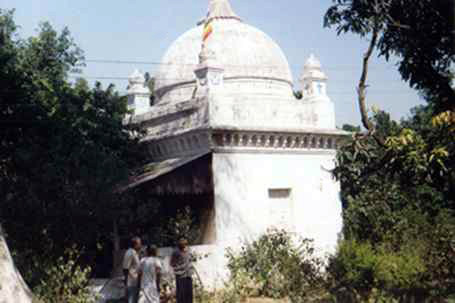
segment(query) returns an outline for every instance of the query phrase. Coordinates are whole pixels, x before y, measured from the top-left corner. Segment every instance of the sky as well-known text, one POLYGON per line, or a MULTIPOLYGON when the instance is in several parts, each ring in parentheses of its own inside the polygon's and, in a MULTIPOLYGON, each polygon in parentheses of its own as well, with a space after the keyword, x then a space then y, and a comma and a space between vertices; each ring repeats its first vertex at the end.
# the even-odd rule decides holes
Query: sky
MULTIPOLYGON (((127 78, 136 68, 144 72, 154 73, 158 66, 150 63, 159 62, 171 43, 205 16, 209 0, 135 0, 123 1, 101 0, 0 0, 0 9, 15 9, 15 21, 20 27, 20 35, 25 38, 35 34, 39 23, 47 20, 58 30, 68 27, 76 43, 83 49, 87 60, 109 60, 134 62, 125 64, 101 63, 88 62, 81 75, 92 83, 98 80, 105 85, 113 83, 121 93, 126 91, 127 78)), ((368 41, 350 34, 338 36, 335 29, 323 28, 323 17, 332 0, 230 0, 233 8, 243 21, 260 29, 269 35, 279 44, 286 55, 293 73, 296 89, 305 61, 312 52, 320 59, 324 71, 329 77, 328 90, 329 96, 336 106, 337 122, 339 126, 346 123, 360 125, 360 117, 357 104, 356 88, 361 72, 362 57, 368 46, 368 41)), ((411 108, 425 102, 402 80, 394 64, 376 56, 372 61, 369 80, 368 105, 377 107, 390 113, 395 120, 408 116, 411 108)))

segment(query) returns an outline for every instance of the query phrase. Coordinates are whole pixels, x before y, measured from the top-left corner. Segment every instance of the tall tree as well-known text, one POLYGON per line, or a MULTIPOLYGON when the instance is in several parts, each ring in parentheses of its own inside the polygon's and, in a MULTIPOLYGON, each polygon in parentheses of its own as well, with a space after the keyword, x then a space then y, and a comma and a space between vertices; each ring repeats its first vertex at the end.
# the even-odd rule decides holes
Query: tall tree
POLYGON ((434 96, 430 99, 435 105, 434 109, 436 113, 455 109, 455 91, 451 84, 455 50, 453 35, 454 26, 453 15, 454 9, 452 0, 423 0, 419 1, 407 0, 334 0, 334 5, 329 8, 325 16, 325 25, 329 27, 336 27, 338 33, 351 32, 370 39, 370 44, 364 58, 362 76, 358 87, 359 93, 359 102, 364 126, 372 131, 374 126, 370 124, 367 114, 366 96, 368 69, 369 60, 375 50, 388 60, 393 56, 398 59, 398 69, 404 80, 409 82, 410 86, 419 90, 424 94, 434 96))
POLYGON ((390 252, 412 252, 413 257, 423 262, 426 271, 417 277, 418 282, 406 290, 399 284, 373 286, 387 288, 390 295, 408 302, 416 298, 425 300, 439 300, 453 294, 455 287, 455 232, 455 174, 452 168, 455 160, 455 91, 452 85, 454 56, 453 23, 453 1, 443 0, 334 0, 325 17, 325 25, 336 27, 338 33, 350 32, 369 39, 369 44, 363 59, 362 71, 358 86, 358 99, 363 126, 367 129, 367 133, 356 133, 351 141, 338 152, 338 164, 334 172, 342 184, 346 238, 370 243, 377 254, 382 250, 390 252), (398 59, 398 69, 403 78, 427 100, 428 106, 414 109, 412 118, 397 124, 385 113, 376 110, 371 117, 368 112, 367 97, 369 62, 376 51, 388 60, 393 56, 398 59), (407 246, 412 242, 412 250, 407 246))
MULTIPOLYGON (((3 287, 0 287, 0 301, 5 302, 13 302, 15 297, 17 302, 24 303, 32 302, 32 296, 29 292, 28 286, 24 285, 21 275, 17 271, 6 243, 5 236, 0 222, 0 283, 3 287)), ((21 80, 15 78, 17 75, 8 63, 11 58, 14 58, 14 46, 11 40, 11 35, 16 29, 10 12, 6 12, 0 11, 0 64, 2 84, 7 82, 9 87, 19 88, 21 80)), ((5 166, 8 160, 6 150, 8 147, 9 138, 3 136, 3 132, 0 148, 1 157, 0 168, 1 184, 2 188, 7 185, 3 182, 8 175, 5 166)), ((4 102, 3 97, 0 101, 4 102)), ((2 117, 4 110, 2 110, 2 117)))
POLYGON ((329 8, 325 16, 325 26, 336 27, 339 34, 349 32, 370 38, 369 46, 364 56, 362 73, 358 86, 358 99, 363 125, 384 151, 374 158, 379 160, 377 166, 364 170, 362 178, 381 167, 388 167, 391 173, 402 173, 402 182, 430 182, 433 186, 441 188, 450 201, 455 194, 453 182, 455 178, 453 172, 447 170, 451 159, 448 155, 453 149, 453 126, 455 119, 455 89, 451 86, 453 77, 452 70, 455 58, 455 52, 453 36, 453 1, 445 0, 424 0, 420 1, 404 0, 334 0, 334 5, 329 8), (404 130, 400 135, 383 129, 383 125, 377 119, 381 116, 375 115, 376 123, 368 115, 366 97, 368 82, 368 68, 371 57, 376 50, 388 60, 394 54, 398 59, 398 69, 404 79, 413 87, 419 90, 431 106, 426 112, 431 114, 434 118, 431 122, 425 121, 428 126, 432 124, 432 131, 434 135, 423 138, 411 129, 404 130), (415 155, 416 153, 427 156, 424 170, 415 155), (407 148, 399 147, 399 142, 406 143, 407 148))
POLYGON ((128 177, 129 169, 142 161, 142 153, 139 142, 140 131, 124 124, 123 119, 127 112, 126 99, 116 93, 113 86, 103 89, 99 83, 92 90, 83 79, 72 84, 68 79, 69 71, 83 64, 83 54, 73 41, 67 29, 58 34, 48 23, 41 24, 38 35, 27 40, 21 39, 17 35, 12 13, 0 10, 0 164, 0 219, 8 235, 9 244, 17 254, 16 259, 28 282, 35 284, 39 278, 39 271, 45 269, 44 261, 62 254, 65 247, 75 244, 84 248, 87 261, 93 261, 98 245, 108 240, 114 214, 122 206, 113 191, 115 185, 128 177))

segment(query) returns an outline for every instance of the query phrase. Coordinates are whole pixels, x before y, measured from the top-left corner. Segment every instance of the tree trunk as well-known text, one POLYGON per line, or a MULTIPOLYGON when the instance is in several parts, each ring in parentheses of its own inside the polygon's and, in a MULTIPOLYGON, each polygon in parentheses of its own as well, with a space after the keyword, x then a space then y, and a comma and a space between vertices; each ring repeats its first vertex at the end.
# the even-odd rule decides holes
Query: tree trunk
POLYGON ((113 225, 112 242, 113 240, 113 267, 111 275, 112 278, 117 277, 122 275, 122 262, 123 256, 121 252, 121 241, 119 233, 118 226, 117 218, 114 218, 113 225))
POLYGON ((0 303, 29 303, 33 302, 33 296, 30 290, 24 281, 21 275, 15 266, 13 261, 0 225, 0 303))

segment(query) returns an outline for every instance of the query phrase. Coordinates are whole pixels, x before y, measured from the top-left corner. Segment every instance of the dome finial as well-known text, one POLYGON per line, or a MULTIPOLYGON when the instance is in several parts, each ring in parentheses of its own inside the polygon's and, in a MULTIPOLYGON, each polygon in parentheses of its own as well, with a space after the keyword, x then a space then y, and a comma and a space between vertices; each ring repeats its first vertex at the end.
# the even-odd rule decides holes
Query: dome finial
POLYGON ((318 58, 312 53, 307 60, 305 64, 305 68, 310 69, 321 69, 321 64, 318 58))
POLYGON ((146 80, 145 79, 144 74, 143 74, 137 69, 135 69, 133 73, 130 75, 128 79, 131 86, 138 84, 144 84, 146 80))
POLYGON ((207 20, 216 19, 235 19, 240 20, 240 19, 235 13, 232 8, 230 3, 229 0, 210 0, 209 3, 208 13, 207 16, 207 20))
POLYGON ((150 110, 150 91, 146 84, 146 79, 143 73, 137 69, 135 69, 128 79, 129 83, 127 90, 128 98, 128 109, 133 111, 134 115, 138 115, 146 113, 150 110))
POLYGON ((321 64, 318 58, 313 54, 311 54, 304 65, 303 74, 301 78, 302 93, 304 101, 319 102, 326 102, 330 101, 327 95, 327 86, 328 78, 322 70, 321 64))
POLYGON ((313 54, 311 54, 304 65, 302 79, 306 79, 306 78, 327 80, 327 77, 322 70, 322 67, 320 62, 318 58, 313 54))

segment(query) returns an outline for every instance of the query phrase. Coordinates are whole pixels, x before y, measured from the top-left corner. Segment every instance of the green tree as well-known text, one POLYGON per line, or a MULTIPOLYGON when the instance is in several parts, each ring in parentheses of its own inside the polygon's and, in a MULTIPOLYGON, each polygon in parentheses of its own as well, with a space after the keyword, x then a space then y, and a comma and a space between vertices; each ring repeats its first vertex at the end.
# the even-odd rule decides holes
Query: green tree
POLYGON ((345 124, 342 126, 342 130, 350 132, 359 132, 361 131, 361 127, 360 126, 356 126, 349 124, 345 124))
POLYGON ((43 256, 50 260, 63 254, 65 248, 75 244, 86 249, 85 262, 93 263, 100 243, 106 243, 109 239, 112 223, 117 212, 124 208, 114 190, 117 185, 128 177, 129 169, 141 163, 143 156, 139 142, 141 131, 122 123, 127 110, 126 98, 116 93, 113 86, 103 89, 99 83, 93 88, 89 88, 85 80, 81 80, 71 83, 68 78, 69 71, 83 65, 83 55, 72 39, 67 28, 58 34, 47 22, 40 25, 38 35, 25 40, 18 37, 11 12, 0 11, 1 44, 0 53, 0 158, 0 218, 9 236, 9 243, 16 253, 16 260, 32 286, 37 284, 43 267, 43 256))
POLYGON ((451 85, 452 77, 452 67, 454 60, 455 49, 454 44, 454 3, 450 0, 423 0, 417 1, 407 0, 333 0, 334 5, 329 8, 325 17, 325 26, 336 27, 338 33, 350 32, 363 37, 370 37, 372 50, 378 50, 380 55, 388 60, 393 56, 398 59, 398 69, 404 80, 409 81, 410 86, 417 89, 426 95, 430 94, 434 96, 431 102, 435 103, 435 109, 437 113, 454 109, 455 92, 451 85))
MULTIPOLYGON (((364 247, 371 247, 371 256, 378 260, 384 255, 388 256, 386 264, 392 264, 400 260, 394 257, 394 252, 407 251, 414 260, 422 260, 424 270, 412 278, 414 282, 403 288, 403 283, 389 275, 383 284, 375 284, 386 271, 372 271, 369 290, 376 288, 386 292, 385 296, 406 302, 415 298, 423 300, 440 300, 452 294, 455 287, 455 237, 452 231, 455 221, 455 176, 453 170, 455 146, 454 90, 451 86, 454 58, 452 2, 441 0, 412 1, 408 0, 334 0, 325 17, 325 25, 337 27, 338 33, 350 32, 371 39, 363 60, 362 74, 358 86, 358 100, 365 132, 359 132, 337 153, 338 164, 334 172, 342 184, 345 227, 344 234, 347 241, 360 241, 360 248, 351 247, 353 252, 364 247), (393 54, 398 61, 398 69, 405 81, 418 90, 429 104, 412 110, 412 117, 399 123, 392 121, 386 113, 374 110, 372 115, 368 115, 367 95, 369 60, 375 51, 389 60, 393 54)), ((349 268, 351 262, 357 253, 338 255, 335 260, 342 264, 341 268, 349 268)), ((356 273, 347 271, 340 281, 356 273)))

